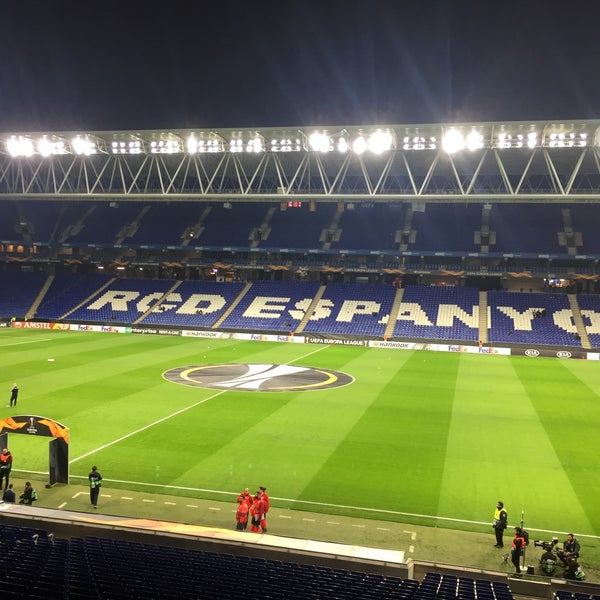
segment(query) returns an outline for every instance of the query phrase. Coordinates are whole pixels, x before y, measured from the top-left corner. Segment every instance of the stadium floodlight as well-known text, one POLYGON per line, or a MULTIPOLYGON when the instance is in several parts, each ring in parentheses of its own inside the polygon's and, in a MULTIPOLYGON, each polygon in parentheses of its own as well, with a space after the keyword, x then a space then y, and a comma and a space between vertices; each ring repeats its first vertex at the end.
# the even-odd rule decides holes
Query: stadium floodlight
POLYGON ((221 153, 225 151, 225 146, 223 138, 214 133, 207 133, 201 132, 198 134, 193 133, 187 138, 186 145, 187 150, 189 154, 201 153, 221 153))
POLYGON ((437 139, 432 136, 414 135, 412 136, 406 135, 403 139, 402 149, 407 150, 433 150, 437 148, 437 139))
POLYGON ((549 147, 567 148, 568 147, 585 147, 587 144, 587 133, 583 132, 579 133, 571 131, 572 132, 554 132, 550 134, 548 143, 549 147))
POLYGON ((476 131, 470 131, 466 138, 466 148, 470 151, 474 151, 482 149, 484 145, 484 140, 483 136, 480 132, 476 131))
POLYGON ((139 154, 143 152, 142 142, 139 140, 132 140, 126 141, 122 140, 120 141, 113 141, 111 145, 111 152, 114 154, 139 154))
POLYGON ((332 140, 328 134, 315 131, 308 137, 308 142, 310 149, 316 152, 326 153, 333 150, 332 140))
POLYGON ((350 147, 350 145, 348 141, 345 137, 340 137, 337 142, 337 143, 336 147, 338 152, 343 153, 345 153, 349 151, 350 147))
POLYGON ((367 142, 369 150, 373 153, 378 155, 390 150, 393 146, 393 137, 391 131, 383 131, 378 129, 370 135, 367 142))
POLYGON ((513 134, 505 132, 498 133, 497 144, 498 148, 504 149, 509 148, 522 148, 524 145, 524 138, 523 134, 513 134))
POLYGON ((246 146, 246 152, 251 153, 257 153, 264 152, 265 150, 264 138, 260 136, 255 136, 247 141, 246 146))
POLYGON ((442 139, 442 149, 448 154, 453 154, 464 149, 465 147, 465 141, 464 137, 461 132, 456 129, 452 128, 445 132, 442 139))
POLYGON ((255 133, 252 134, 248 137, 245 136, 243 132, 238 132, 229 140, 229 151, 232 153, 239 153, 243 152, 250 153, 259 153, 265 151, 265 145, 263 137, 255 133))
POLYGON ((187 152, 191 154, 197 153, 198 141, 194 134, 192 134, 187 138, 186 143, 187 152))
POLYGON ((531 149, 532 149, 538 146, 538 133, 534 131, 533 132, 529 132, 527 135, 527 146, 531 149))
POLYGON ((97 143, 93 140, 86 136, 77 135, 76 137, 71 140, 71 146, 75 154, 89 156, 97 153, 98 151, 97 143))
POLYGON ((222 151, 221 145, 218 139, 209 139, 207 140, 199 140, 197 152, 201 153, 217 153, 222 151))
POLYGON ((302 144, 300 138, 281 138, 279 139, 272 139, 270 143, 270 148, 272 152, 283 152, 302 151, 302 144))
POLYGON ((150 152, 154 154, 168 154, 181 153, 183 149, 179 140, 174 138, 165 138, 167 139, 152 140, 150 144, 150 152))
POLYGON ((353 152, 359 155, 363 154, 367 150, 368 146, 367 141, 364 136, 360 135, 354 140, 352 144, 352 148, 353 152))
POLYGON ((67 146, 64 140, 53 136, 44 135, 36 143, 38 153, 44 157, 47 157, 53 155, 60 155, 67 154, 67 146))
POLYGON ((34 153, 34 146, 32 140, 24 136, 20 136, 12 135, 6 142, 6 148, 10 156, 15 157, 31 157, 34 153))
POLYGON ((239 153, 244 151, 244 141, 240 138, 236 139, 231 139, 229 145, 229 151, 232 153, 239 153))

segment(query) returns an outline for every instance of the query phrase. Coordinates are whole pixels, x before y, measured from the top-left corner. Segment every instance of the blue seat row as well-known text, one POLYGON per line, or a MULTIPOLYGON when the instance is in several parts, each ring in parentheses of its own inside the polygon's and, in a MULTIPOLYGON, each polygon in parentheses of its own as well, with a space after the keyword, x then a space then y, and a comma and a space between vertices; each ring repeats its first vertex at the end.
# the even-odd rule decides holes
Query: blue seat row
MULTIPOLYGON (((446 575, 428 574, 423 581, 311 565, 193 550, 90 536, 84 538, 60 539, 34 529, 0 526, 0 543, 3 559, 0 563, 0 598, 73 598, 125 600, 150 599, 164 600, 209 598, 217 600, 239 597, 241 589, 245 596, 275 599, 319 600, 325 597, 334 600, 418 600, 422 599, 449 600, 514 600, 508 587, 496 589, 494 584, 446 575), (490 590, 490 594, 477 593, 479 589, 490 590)), ((578 598, 561 600, 583 600, 578 598)))

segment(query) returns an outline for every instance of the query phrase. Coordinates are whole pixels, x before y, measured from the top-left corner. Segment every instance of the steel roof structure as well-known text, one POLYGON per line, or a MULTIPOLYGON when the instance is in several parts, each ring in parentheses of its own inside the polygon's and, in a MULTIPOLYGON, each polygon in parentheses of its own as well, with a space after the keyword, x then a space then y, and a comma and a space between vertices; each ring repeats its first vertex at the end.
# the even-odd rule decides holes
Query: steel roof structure
POLYGON ((0 134, 0 199, 37 199, 141 201, 220 201, 415 202, 528 202, 563 203, 600 202, 600 121, 459 123, 455 124, 311 127, 82 132, 21 132, 0 134))

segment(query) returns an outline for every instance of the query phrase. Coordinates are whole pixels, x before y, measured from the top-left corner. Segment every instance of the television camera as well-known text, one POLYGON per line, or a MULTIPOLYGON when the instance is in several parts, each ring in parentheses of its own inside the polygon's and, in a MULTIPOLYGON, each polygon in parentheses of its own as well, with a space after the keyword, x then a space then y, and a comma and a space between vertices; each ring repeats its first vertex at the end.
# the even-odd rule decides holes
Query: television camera
POLYGON ((540 547, 544 549, 545 550, 553 550, 555 546, 559 543, 558 537, 554 537, 550 540, 552 541, 538 540, 534 540, 534 547, 540 547))

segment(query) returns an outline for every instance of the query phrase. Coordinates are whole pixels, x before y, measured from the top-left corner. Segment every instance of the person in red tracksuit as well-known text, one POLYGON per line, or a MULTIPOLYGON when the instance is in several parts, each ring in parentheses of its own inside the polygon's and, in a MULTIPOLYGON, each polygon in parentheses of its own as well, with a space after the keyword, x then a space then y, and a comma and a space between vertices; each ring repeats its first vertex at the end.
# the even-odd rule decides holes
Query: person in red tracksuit
POLYGON ((253 500, 252 496, 249 492, 249 488, 245 488, 243 492, 239 494, 237 498, 238 508, 236 512, 236 529, 239 531, 247 531, 249 511, 253 500))
POLYGON ((266 521, 267 514, 270 508, 270 500, 268 495, 266 491, 266 487, 260 486, 259 490, 261 493, 261 499, 263 502, 263 516, 260 523, 262 532, 267 534, 267 519, 266 521))
POLYGON ((261 529, 260 525, 264 515, 264 503, 261 497, 260 491, 257 491, 252 500, 252 504, 250 508, 251 524, 250 531, 253 532, 260 533, 261 529))
POLYGON ((243 492, 238 495, 237 500, 238 505, 244 501, 249 505, 252 503, 252 496, 249 491, 249 488, 246 487, 243 492))
POLYGON ((249 510, 249 504, 245 501, 239 502, 238 508, 236 512, 236 531, 246 531, 248 522, 249 510))

